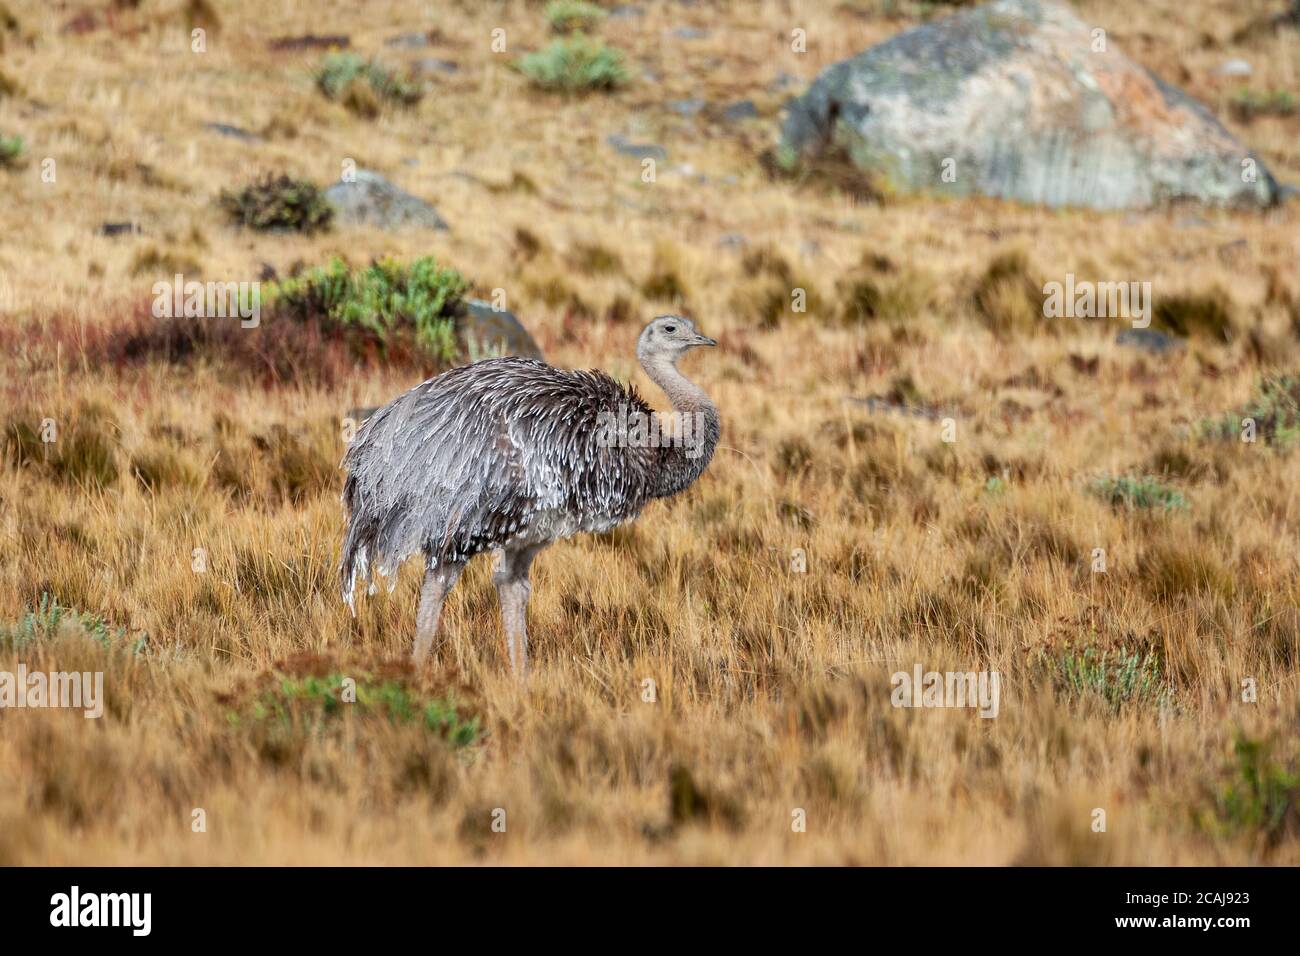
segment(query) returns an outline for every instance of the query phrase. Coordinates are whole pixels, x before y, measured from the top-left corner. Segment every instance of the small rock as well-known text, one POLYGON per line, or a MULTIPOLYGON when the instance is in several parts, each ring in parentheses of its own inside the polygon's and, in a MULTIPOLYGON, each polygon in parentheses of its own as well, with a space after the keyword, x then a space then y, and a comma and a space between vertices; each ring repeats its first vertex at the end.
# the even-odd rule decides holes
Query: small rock
POLYGON ((1182 340, 1155 329, 1145 328, 1130 328, 1119 333, 1114 341, 1118 345, 1130 347, 1154 354, 1164 354, 1184 348, 1186 344, 1182 340))
POLYGON ((798 82, 798 78, 793 75, 783 71, 781 71, 768 86, 769 91, 780 91, 788 88, 798 82))
POLYGON ((609 19, 636 18, 640 18, 644 16, 644 11, 639 7, 629 4, 621 4, 609 10, 609 19))
POLYGON ((737 233, 728 233, 719 238, 718 242, 718 246, 724 248, 742 248, 748 245, 748 240, 744 235, 737 233))
POLYGON ((1249 246, 1248 241, 1244 238, 1240 238, 1219 246, 1217 252, 1220 260, 1227 264, 1233 264, 1239 261, 1247 253, 1249 246))
POLYGON ((251 143, 263 142, 263 137, 234 125, 217 122, 208 122, 203 125, 207 129, 220 135, 251 143))
POLYGON ((722 117, 726 122, 735 122, 758 117, 758 111, 752 100, 742 100, 729 105, 723 110, 722 117))
POLYGON ((670 33, 674 38, 688 40, 699 40, 707 38, 710 35, 708 30, 687 26, 673 29, 670 33))
POLYGON ((324 192, 325 199, 335 207, 337 222, 346 225, 372 225, 387 229, 394 229, 413 226, 447 231, 448 226, 432 205, 404 191, 376 173, 357 169, 354 182, 336 182, 324 192))
POLYGON ((529 332, 511 312, 494 310, 490 303, 475 299, 464 299, 459 309, 456 322, 457 334, 468 355, 473 359, 511 355, 542 359, 542 352, 529 332))
POLYGON ((426 57, 415 61, 412 65, 412 73, 417 77, 433 77, 439 75, 450 75, 458 72, 459 66, 454 62, 443 59, 431 57, 426 57))
POLYGON ((682 100, 671 101, 667 104, 668 108, 674 112, 684 116, 693 116, 702 111, 707 104, 703 99, 686 99, 682 100))
POLYGON ((127 234, 138 233, 142 230, 133 222, 106 222, 101 224, 100 229, 101 235, 112 237, 127 234))
POLYGON ((928 405, 917 405, 900 402, 881 396, 870 396, 863 398, 853 396, 848 400, 862 406, 869 412, 874 414, 878 413, 895 414, 931 420, 938 420, 945 417, 959 417, 956 413, 928 405))
POLYGON ((1215 75, 1223 76, 1240 77, 1250 76, 1253 71, 1251 64, 1243 59, 1231 59, 1226 61, 1213 71, 1215 75))
POLYGON ((618 134, 612 134, 607 137, 607 142, 621 153, 640 159, 650 158, 660 161, 667 159, 666 149, 655 144, 641 144, 632 142, 618 134))
POLYGON ((288 36, 276 38, 269 41, 269 49, 276 51, 286 51, 315 49, 348 48, 350 44, 350 37, 345 35, 324 35, 306 34, 298 36, 288 36))
POLYGON ((429 34, 422 32, 400 34, 384 39, 385 46, 406 49, 420 48, 429 45, 429 34))

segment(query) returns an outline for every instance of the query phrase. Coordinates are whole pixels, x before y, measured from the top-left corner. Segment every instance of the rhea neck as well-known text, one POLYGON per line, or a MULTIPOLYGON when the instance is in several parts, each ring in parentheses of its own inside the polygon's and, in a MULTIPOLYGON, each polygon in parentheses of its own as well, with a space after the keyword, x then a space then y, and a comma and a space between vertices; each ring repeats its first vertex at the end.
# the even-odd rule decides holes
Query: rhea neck
POLYGON ((676 367, 677 356, 638 348, 638 358, 646 374, 666 395, 674 411, 679 413, 679 420, 675 423, 677 431, 686 440, 667 444, 660 449, 659 471, 654 491, 655 497, 666 497, 677 494, 698 479, 710 462, 720 434, 720 424, 717 408, 701 388, 684 376, 676 367))

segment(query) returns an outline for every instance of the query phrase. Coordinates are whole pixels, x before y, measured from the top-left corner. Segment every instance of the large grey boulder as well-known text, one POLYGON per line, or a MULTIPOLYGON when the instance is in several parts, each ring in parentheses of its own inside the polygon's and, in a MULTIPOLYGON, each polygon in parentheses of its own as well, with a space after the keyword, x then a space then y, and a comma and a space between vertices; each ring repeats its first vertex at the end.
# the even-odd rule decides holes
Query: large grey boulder
POLYGON ((822 71, 804 96, 790 102, 776 161, 791 170, 829 150, 841 150, 885 192, 931 191, 956 195, 980 194, 1048 204, 1105 208, 1140 208, 1175 199, 1260 206, 1277 202, 1280 188, 1261 162, 1196 101, 1127 58, 1113 42, 1061 4, 1044 0, 998 0, 919 26, 822 71))
POLYGON ((448 226, 431 204, 404 191, 376 173, 358 169, 354 181, 342 180, 325 189, 324 197, 335 209, 335 222, 345 225, 370 225, 388 229, 411 227, 447 230, 448 226))
POLYGON ((475 299, 463 299, 458 308, 456 319, 457 335, 469 359, 515 355, 539 359, 543 358, 542 352, 529 332, 511 312, 494 310, 489 303, 475 299))

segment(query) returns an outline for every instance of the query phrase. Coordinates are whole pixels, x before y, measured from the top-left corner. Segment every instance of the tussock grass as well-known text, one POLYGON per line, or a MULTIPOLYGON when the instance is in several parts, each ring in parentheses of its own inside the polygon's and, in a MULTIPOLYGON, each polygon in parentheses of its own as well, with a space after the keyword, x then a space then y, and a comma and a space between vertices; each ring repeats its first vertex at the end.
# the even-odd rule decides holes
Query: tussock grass
POLYGON ((1031 276, 1029 263, 1023 252, 1015 251, 1000 254, 991 260, 974 285, 972 300, 975 311, 991 330, 1000 334, 1030 334, 1043 331, 1058 320, 1049 321, 1044 317, 1042 284, 1031 276))
POLYGON ((586 0, 553 0, 545 7, 544 16, 552 31, 558 33, 570 33, 578 31, 588 31, 598 26, 608 14, 603 8, 586 0))
POLYGON ((1188 293, 1156 299, 1151 327, 1183 336, 1203 336, 1225 341, 1231 338, 1233 327, 1231 308, 1227 295, 1220 288, 1203 293, 1188 293))
POLYGON ((133 256, 128 268, 130 276, 134 278, 145 277, 157 279, 181 274, 193 277, 202 273, 202 263, 197 256, 183 249, 165 249, 151 243, 140 246, 133 256))
POLYGON ((655 248, 650 272, 642 282, 640 292, 647 299, 678 308, 683 307, 689 296, 689 292, 686 280, 682 277, 684 268, 681 253, 677 246, 669 243, 660 243, 655 248))
POLYGON ((95 403, 84 403, 69 416, 41 416, 31 410, 11 415, 4 429, 3 444, 6 457, 16 466, 43 474, 54 480, 91 492, 101 491, 115 484, 120 472, 116 423, 108 410, 95 403))
MULTIPOLYGON (((768 177, 756 158, 769 130, 683 121, 660 102, 681 95, 722 103, 795 76, 761 111, 835 61, 916 21, 912 12, 867 20, 836 4, 807 6, 808 54, 789 52, 783 11, 729 3, 709 7, 707 39, 671 41, 679 13, 654 3, 616 25, 629 68, 660 76, 664 94, 536 98, 485 43, 500 11, 467 6, 448 29, 459 70, 416 106, 359 117, 327 101, 286 54, 239 38, 341 32, 307 6, 228 0, 202 69, 157 74, 159 32, 123 10, 111 43, 59 31, 66 14, 35 7, 21 27, 39 38, 11 71, 46 109, 0 121, 59 162, 58 181, 6 192, 9 231, 0 247, 0 628, 40 615, 41 595, 107 623, 109 648, 73 629, 0 651, 0 666, 103 671, 105 717, 26 711, 0 717, 0 864, 806 863, 811 864, 1300 864, 1289 799, 1297 760, 1288 735, 1300 700, 1300 595, 1293 543, 1300 532, 1300 458, 1237 440, 1206 441, 1196 423, 1254 405, 1253 387, 1294 369, 1294 211, 1174 210, 1127 216, 976 200, 859 202, 835 182, 768 177), (420 573, 414 562, 351 616, 337 594, 343 414, 388 400, 440 368, 404 319, 386 336, 315 310, 304 322, 264 309, 261 325, 152 318, 149 285, 173 272, 167 255, 194 259, 205 279, 299 281, 344 255, 351 286, 375 259, 471 267, 482 298, 499 288, 555 364, 606 369, 664 407, 631 355, 643 319, 685 307, 720 346, 682 362, 722 409, 723 441, 705 478, 682 497, 652 504, 634 525, 548 548, 534 565, 529 682, 510 681, 489 563, 472 563, 446 607, 443 634, 427 672, 407 667, 420 573), (266 167, 321 180, 344 155, 437 192, 455 234, 236 230, 217 225, 207 196, 248 182, 251 149, 266 167), (1040 335, 1042 291, 1026 313, 1026 283, 1065 274, 1152 280, 1155 293, 1222 289, 1233 334, 1198 332, 1180 354, 1151 355, 1113 344, 1116 326, 1065 322, 1040 335), (917 663, 935 670, 999 670, 1000 716, 891 706, 890 676, 917 663), (1086 490, 1099 474, 1149 476, 1188 499, 1186 511, 1112 505, 1086 490), (673 158, 654 185, 604 143, 610 131, 662 143, 673 158), (847 294, 858 279, 910 298, 894 317, 841 322, 847 294), (457 748, 423 718, 426 703, 455 701, 458 724, 479 722, 475 742, 457 748), (349 677, 380 695, 369 709, 324 714, 336 682, 349 677), (265 134, 256 147, 198 132, 199 115, 265 134), (986 282, 983 312, 972 291, 998 257, 1018 248, 1025 262, 986 282), (1268 757, 1240 769, 1236 738, 1273 742, 1268 757), (100 223, 138 218, 141 237, 101 237, 100 223), (795 285, 809 289, 807 314, 788 311, 795 285), (59 422, 58 444, 39 441, 44 418, 59 422), (209 834, 189 830, 194 807, 207 810, 209 834), (1217 250, 1238 236, 1247 242, 1231 264, 1217 250), (955 442, 944 442, 937 411, 956 420, 955 442), (1061 683, 1068 647, 1080 690, 1061 683), (876 395, 924 414, 868 407, 876 395), (508 810, 508 833, 491 831, 494 808, 508 810), (807 811, 807 833, 790 832, 794 809, 807 811), (1089 829, 1102 800, 1111 832, 1089 829), (84 430, 87 454, 65 454, 84 430)), ((1184 15, 1103 0, 1094 9, 1154 38, 1138 56, 1234 121, 1212 70, 1230 56, 1252 61, 1259 89, 1284 88, 1296 73, 1292 53, 1270 39, 1202 45, 1204 29, 1229 38, 1249 14, 1198 3, 1184 15)), ((1300 168, 1294 116, 1254 122, 1246 141, 1277 170, 1300 168)), ((428 8, 403 0, 375 0, 383 35, 428 30, 428 8)), ((538 6, 511 51, 552 39, 538 6)), ((1276 395, 1279 434, 1292 420, 1276 395)))

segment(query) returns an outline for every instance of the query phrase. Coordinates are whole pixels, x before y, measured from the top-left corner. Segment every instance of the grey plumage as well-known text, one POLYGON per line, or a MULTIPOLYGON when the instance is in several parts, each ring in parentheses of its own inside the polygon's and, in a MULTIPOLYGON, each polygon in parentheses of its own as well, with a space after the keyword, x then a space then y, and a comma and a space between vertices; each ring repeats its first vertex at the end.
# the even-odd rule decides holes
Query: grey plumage
POLYGON ((653 494, 656 449, 599 447, 598 413, 629 402, 649 413, 641 398, 600 372, 562 371, 536 360, 510 357, 482 361, 450 371, 416 387, 375 413, 358 432, 344 462, 349 471, 343 499, 352 517, 343 551, 344 595, 353 591, 355 576, 369 569, 386 576, 419 550, 433 562, 464 561, 485 550, 520 544, 533 544, 581 531, 603 531, 636 515, 653 494))
MULTIPOLYGON (((422 552, 429 574, 443 568, 443 582, 434 589, 438 609, 464 563, 483 550, 499 550, 503 566, 522 565, 523 604, 527 599, 527 562, 546 543, 581 532, 601 532, 636 517, 648 501, 678 492, 706 468, 718 436, 717 412, 703 394, 676 371, 675 362, 689 346, 714 343, 695 332, 688 320, 666 316, 651 323, 642 335, 637 352, 650 377, 663 387, 678 410, 696 413, 703 424, 696 454, 679 445, 612 444, 602 425, 615 416, 654 414, 640 396, 599 371, 563 371, 536 360, 515 357, 487 360, 456 368, 419 385, 377 410, 356 433, 343 462, 348 471, 342 498, 349 517, 340 570, 343 597, 352 607, 357 580, 392 577, 403 560, 422 552)), ((429 629, 436 629, 436 609, 429 629)))

